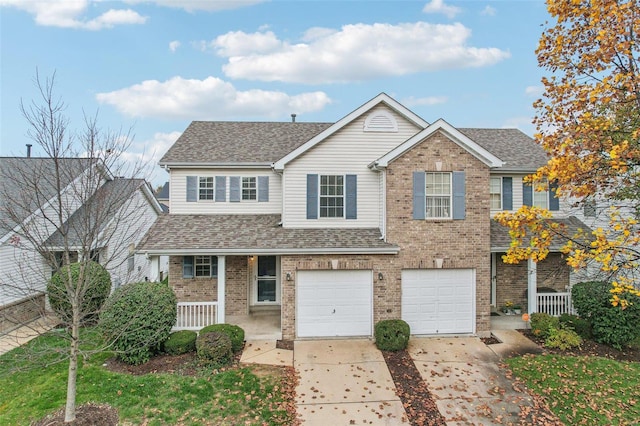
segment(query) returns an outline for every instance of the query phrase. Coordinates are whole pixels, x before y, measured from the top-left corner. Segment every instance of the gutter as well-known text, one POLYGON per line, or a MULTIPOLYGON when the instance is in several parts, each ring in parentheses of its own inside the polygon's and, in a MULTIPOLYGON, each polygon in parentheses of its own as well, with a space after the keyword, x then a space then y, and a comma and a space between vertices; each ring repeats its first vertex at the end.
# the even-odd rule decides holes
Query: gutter
POLYGON ((213 168, 211 167, 220 168, 272 168, 272 162, 258 163, 253 162, 251 163, 232 163, 224 162, 226 163, 205 162, 201 163, 191 162, 177 162, 175 163, 171 162, 169 163, 162 162, 157 163, 166 170, 172 167, 179 168, 193 169, 204 168, 213 168))
POLYGON ((281 249, 276 248, 272 249, 241 248, 225 249, 152 249, 148 250, 144 249, 135 250, 137 254, 143 254, 147 256, 172 255, 286 255, 309 254, 385 254, 394 255, 399 253, 400 247, 386 247, 382 248, 365 249, 361 248, 314 248, 292 249, 281 249))

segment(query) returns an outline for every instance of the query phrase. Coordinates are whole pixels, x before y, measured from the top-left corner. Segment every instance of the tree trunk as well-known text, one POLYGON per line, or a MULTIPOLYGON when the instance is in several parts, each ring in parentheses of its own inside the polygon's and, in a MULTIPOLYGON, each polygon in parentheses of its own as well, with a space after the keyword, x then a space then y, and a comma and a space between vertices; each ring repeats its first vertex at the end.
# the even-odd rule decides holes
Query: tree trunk
MULTIPOLYGON (((76 387, 78 364, 79 334, 79 321, 76 320, 76 316, 75 314, 72 326, 72 335, 70 349, 69 367, 68 372, 67 392, 65 412, 65 423, 74 421, 76 417, 76 387)), ((74 313, 76 313, 78 309, 74 309, 74 313)))

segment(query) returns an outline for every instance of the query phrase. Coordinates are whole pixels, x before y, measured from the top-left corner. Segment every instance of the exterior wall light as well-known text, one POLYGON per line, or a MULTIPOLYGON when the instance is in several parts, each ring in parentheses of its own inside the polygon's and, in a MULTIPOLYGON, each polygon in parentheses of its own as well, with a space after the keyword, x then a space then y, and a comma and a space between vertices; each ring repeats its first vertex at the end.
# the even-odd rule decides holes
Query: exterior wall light
POLYGON ((291 281, 292 277, 290 272, 287 272, 286 275, 286 279, 287 281, 291 281))
POLYGON ((384 277, 383 278, 383 274, 382 272, 378 272, 378 280, 382 281, 384 277))

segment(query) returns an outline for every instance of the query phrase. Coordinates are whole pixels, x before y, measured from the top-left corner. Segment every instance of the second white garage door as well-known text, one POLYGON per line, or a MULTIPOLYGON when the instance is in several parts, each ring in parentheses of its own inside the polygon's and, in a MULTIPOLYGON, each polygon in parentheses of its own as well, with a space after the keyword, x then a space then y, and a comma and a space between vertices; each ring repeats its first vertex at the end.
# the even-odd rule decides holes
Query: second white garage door
POLYGON ((402 318, 410 325, 412 334, 451 334, 474 333, 475 303, 475 272, 471 269, 437 269, 433 270, 402 270, 402 318))
POLYGON ((372 270, 324 270, 320 271, 297 271, 297 313, 296 320, 298 337, 368 336, 372 335, 372 270))

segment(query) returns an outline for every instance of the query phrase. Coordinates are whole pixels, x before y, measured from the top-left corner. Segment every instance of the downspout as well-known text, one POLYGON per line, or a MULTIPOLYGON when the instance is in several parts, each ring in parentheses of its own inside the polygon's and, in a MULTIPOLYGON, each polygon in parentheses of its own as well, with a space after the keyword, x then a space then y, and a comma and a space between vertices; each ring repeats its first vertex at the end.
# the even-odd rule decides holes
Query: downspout
POLYGON ((380 172, 379 184, 383 186, 380 191, 380 212, 381 216, 379 222, 381 235, 380 239, 386 242, 386 169, 378 166, 377 161, 369 166, 371 170, 375 171, 380 172))

